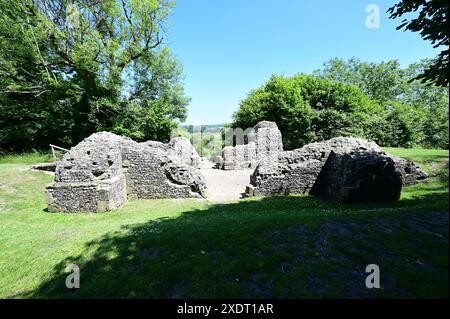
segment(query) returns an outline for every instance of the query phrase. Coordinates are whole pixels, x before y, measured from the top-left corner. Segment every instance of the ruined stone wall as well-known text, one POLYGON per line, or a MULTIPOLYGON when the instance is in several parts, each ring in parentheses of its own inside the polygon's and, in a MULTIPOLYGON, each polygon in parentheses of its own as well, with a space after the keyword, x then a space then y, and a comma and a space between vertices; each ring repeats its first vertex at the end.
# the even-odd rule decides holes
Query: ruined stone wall
POLYGON ((255 168, 260 161, 276 159, 279 153, 283 150, 281 133, 275 122, 262 121, 257 124, 247 136, 247 144, 225 147, 222 151, 223 164, 222 168, 226 170, 242 169, 255 168))
POLYGON ((328 196, 343 202, 394 201, 399 200, 403 183, 401 174, 392 158, 384 154, 371 151, 357 151, 350 153, 339 153, 331 152, 325 165, 315 184, 315 188, 310 194, 328 196))
POLYGON ((201 198, 206 197, 206 188, 204 179, 200 172, 190 164, 196 165, 196 160, 191 146, 186 145, 185 141, 176 140, 168 144, 150 141, 145 143, 138 143, 130 139, 105 132, 93 134, 71 149, 56 166, 54 182, 46 186, 46 197, 49 211, 77 212, 81 211, 96 212, 107 211, 121 206, 127 201, 128 197, 147 198, 201 198), (185 150, 190 156, 180 157, 176 155, 183 153, 181 149, 185 150))
POLYGON ((125 178, 122 169, 121 145, 128 140, 110 133, 103 132, 89 137, 73 148, 63 156, 62 160, 56 166, 54 182, 46 187, 46 197, 49 211, 62 211, 66 212, 83 211, 105 211, 121 206, 126 200, 125 178))
POLYGON ((278 157, 279 152, 283 151, 282 137, 281 133, 275 122, 263 121, 256 124, 254 128, 255 133, 254 135, 256 147, 256 156, 258 161, 276 159, 277 155, 278 157))
POLYGON ((161 142, 153 141, 147 141, 139 144, 146 146, 163 150, 176 157, 180 159, 184 164, 189 165, 196 168, 199 166, 201 159, 197 152, 188 139, 184 137, 173 137, 167 145, 161 142))
POLYGON ((246 193, 249 196, 271 196, 279 194, 302 194, 309 193, 321 171, 323 164, 319 161, 310 160, 305 162, 292 164, 288 168, 283 165, 278 166, 276 162, 264 162, 259 165, 251 176, 250 178, 251 184, 247 186, 246 193))
POLYGON ((394 161, 396 168, 400 171, 403 183, 403 186, 408 186, 413 185, 417 183, 417 181, 422 180, 428 177, 427 173, 425 172, 418 166, 413 162, 409 160, 395 156, 389 155, 392 160, 394 161))
POLYGON ((199 167, 201 159, 197 152, 188 139, 184 137, 175 137, 171 139, 168 145, 169 149, 169 153, 180 159, 186 164, 196 168, 199 167))
POLYGON ((381 198, 388 200, 389 195, 397 198, 402 185, 408 185, 427 176, 420 168, 410 161, 387 155, 376 143, 362 139, 347 137, 339 137, 323 142, 313 143, 296 150, 280 152, 275 160, 262 161, 255 170, 251 177, 251 182, 246 191, 247 195, 252 196, 283 194, 295 194, 310 193, 318 195, 323 194, 342 200, 354 201, 359 191, 361 200, 366 197, 363 187, 368 189, 385 188, 385 193, 381 190, 377 193, 372 191, 372 199, 381 198), (398 177, 400 177, 400 187, 398 187, 398 177), (388 188, 387 184, 391 184, 393 188, 388 188), (371 178, 372 184, 368 183, 371 178))
POLYGON ((54 212, 58 211, 65 212, 77 212, 81 211, 94 212, 99 212, 108 211, 121 206, 127 201, 125 190, 125 180, 123 176, 119 177, 117 176, 111 179, 100 181, 89 182, 67 183, 55 182, 46 187, 46 195, 47 207, 49 211, 54 212))
POLYGON ((226 170, 245 169, 256 167, 258 162, 257 157, 256 150, 256 146, 255 142, 250 142, 249 144, 243 145, 237 145, 234 147, 230 146, 226 147, 222 150, 223 164, 222 168, 226 170))
POLYGON ((129 145, 122 150, 124 173, 126 177, 127 187, 127 195, 139 198, 199 198, 206 197, 206 187, 202 176, 200 172, 163 150, 158 148, 154 149, 138 145, 129 145))

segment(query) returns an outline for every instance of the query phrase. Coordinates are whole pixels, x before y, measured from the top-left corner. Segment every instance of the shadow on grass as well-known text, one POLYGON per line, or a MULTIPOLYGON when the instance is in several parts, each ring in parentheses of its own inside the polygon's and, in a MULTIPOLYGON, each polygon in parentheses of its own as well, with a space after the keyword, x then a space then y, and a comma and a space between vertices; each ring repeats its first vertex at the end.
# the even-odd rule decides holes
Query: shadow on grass
POLYGON ((14 297, 49 298, 240 298, 365 297, 448 297, 448 192, 419 195, 396 203, 347 205, 310 197, 277 197, 215 205, 203 210, 187 211, 177 218, 164 218, 122 227, 120 231, 108 234, 87 244, 80 256, 68 257, 56 266, 50 278, 33 291, 14 297), (382 270, 382 290, 370 290, 365 287, 365 267, 372 262, 378 264, 382 270), (80 266, 81 289, 69 289, 65 288, 66 266, 71 263, 80 266))

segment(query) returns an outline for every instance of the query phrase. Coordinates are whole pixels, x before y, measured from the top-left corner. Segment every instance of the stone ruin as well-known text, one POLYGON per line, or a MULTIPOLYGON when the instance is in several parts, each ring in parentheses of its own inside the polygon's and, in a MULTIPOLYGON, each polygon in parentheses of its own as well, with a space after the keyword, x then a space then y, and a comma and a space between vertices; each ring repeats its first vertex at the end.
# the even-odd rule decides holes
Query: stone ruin
POLYGON ((101 132, 92 135, 81 142, 66 153, 56 166, 54 182, 46 187, 46 196, 49 211, 76 212, 80 211, 95 212, 108 211, 121 206, 130 198, 206 198, 206 185, 203 177, 197 168, 200 158, 187 139, 178 137, 173 139, 167 144, 152 142, 138 143, 128 138, 121 137, 111 133, 101 132))
MULTIPOLYGON (((411 161, 386 154, 376 143, 362 139, 349 137, 340 137, 322 142, 310 144, 292 151, 283 151, 281 134, 275 123, 263 121, 257 124, 247 136, 247 144, 224 148, 221 155, 214 159, 217 167, 225 170, 254 168, 245 191, 246 196, 270 196, 282 194, 307 194, 330 197, 343 202, 392 201, 399 199, 402 186, 411 185, 428 176, 411 161)), ((138 143, 128 138, 105 132, 100 132, 92 135, 70 149, 56 165, 54 181, 46 187, 46 197, 49 211, 75 212, 81 211, 92 212, 108 211, 121 206, 130 198, 158 199, 163 198, 196 198, 201 199, 207 197, 207 186, 199 168, 202 160, 187 139, 182 137, 175 137, 168 144, 152 141, 138 143)))
POLYGON ((415 184, 418 180, 426 178, 427 174, 412 162, 401 158, 386 154, 383 149, 374 142, 352 137, 340 137, 317 143, 313 143, 292 151, 283 151, 282 137, 276 123, 264 121, 257 124, 248 134, 246 144, 224 147, 221 158, 216 156, 212 160, 216 163, 216 167, 227 170, 255 168, 245 192, 247 196, 269 196, 281 194, 307 194, 328 196, 341 201, 352 202, 363 201, 390 201, 399 199, 402 186, 415 184))
POLYGON ((282 136, 275 122, 263 121, 257 124, 246 136, 246 143, 244 144, 233 146, 228 146, 222 149, 222 159, 213 158, 214 162, 219 163, 218 168, 229 170, 254 168, 263 160, 276 159, 279 152, 283 151, 282 136))
POLYGON ((188 139, 184 137, 173 137, 167 145, 161 142, 153 141, 148 141, 140 144, 149 146, 154 148, 158 148, 167 152, 171 155, 179 158, 187 165, 197 168, 200 166, 201 159, 196 150, 192 146, 192 145, 188 139))
POLYGON ((417 180, 426 178, 427 174, 412 162, 404 159, 386 154, 375 142, 349 137, 338 137, 327 141, 310 144, 292 151, 279 152, 276 160, 270 159, 263 159, 250 177, 250 183, 245 191, 248 196, 268 196, 280 194, 307 194, 331 197, 343 202, 392 201, 399 199, 402 186, 415 184, 417 180))

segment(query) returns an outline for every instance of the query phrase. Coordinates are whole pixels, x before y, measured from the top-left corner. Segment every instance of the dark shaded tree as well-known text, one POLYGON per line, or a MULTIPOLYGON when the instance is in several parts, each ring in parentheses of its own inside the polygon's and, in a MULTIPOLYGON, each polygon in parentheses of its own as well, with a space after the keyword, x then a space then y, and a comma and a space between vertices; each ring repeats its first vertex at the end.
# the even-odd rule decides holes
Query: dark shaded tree
POLYGON ((170 0, 77 0, 13 0, 0 2, 0 148, 11 150, 24 150, 44 147, 50 143, 58 143, 69 147, 97 130, 105 130, 128 135, 137 139, 152 139, 167 140, 177 120, 185 120, 188 100, 184 95, 180 65, 163 45, 163 37, 167 18, 174 3, 170 0))
POLYGON ((423 39, 431 42, 434 48, 444 47, 443 49, 428 68, 424 69, 415 79, 422 80, 427 83, 434 84, 441 86, 449 86, 449 23, 448 19, 449 13, 449 0, 401 0, 399 3, 388 9, 388 13, 390 13, 390 18, 394 19, 419 11, 417 16, 413 18, 405 18, 397 28, 406 31, 419 32, 423 39))

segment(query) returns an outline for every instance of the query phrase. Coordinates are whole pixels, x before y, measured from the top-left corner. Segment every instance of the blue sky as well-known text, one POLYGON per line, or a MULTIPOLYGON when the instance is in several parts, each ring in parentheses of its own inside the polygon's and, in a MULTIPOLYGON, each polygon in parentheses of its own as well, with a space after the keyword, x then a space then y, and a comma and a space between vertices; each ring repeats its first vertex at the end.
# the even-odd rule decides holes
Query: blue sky
POLYGON ((192 98, 186 123, 191 124, 217 124, 231 121, 231 115, 239 106, 239 102, 246 97, 249 91, 260 86, 273 74, 293 75, 300 72, 309 73, 321 67, 325 61, 337 57, 347 59, 355 56, 365 61, 378 62, 397 58, 404 67, 423 58, 433 58, 437 53, 428 42, 422 40, 419 34, 395 30, 400 20, 389 20, 385 10, 398 1, 380 0, 242 0, 178 0, 169 20, 167 42, 184 67, 186 94, 192 98), (379 30, 366 28, 365 21, 367 16, 366 7, 370 4, 377 4, 380 8, 381 17, 379 30))

